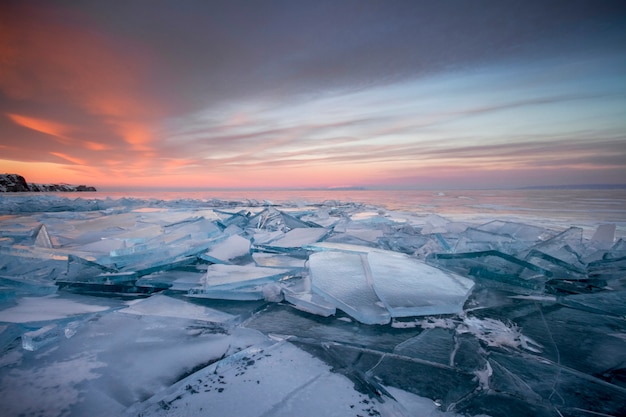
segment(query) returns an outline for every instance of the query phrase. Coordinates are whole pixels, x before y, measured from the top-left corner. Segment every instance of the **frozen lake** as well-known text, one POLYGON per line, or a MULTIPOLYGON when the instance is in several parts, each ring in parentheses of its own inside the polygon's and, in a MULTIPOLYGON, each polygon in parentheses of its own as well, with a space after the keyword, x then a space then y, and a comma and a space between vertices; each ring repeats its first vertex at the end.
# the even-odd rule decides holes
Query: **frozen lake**
POLYGON ((392 191, 333 190, 329 191, 212 191, 173 193, 8 194, 0 196, 0 400, 4 415, 84 416, 200 416, 416 416, 567 416, 623 415, 626 405, 626 196, 625 190, 392 191))

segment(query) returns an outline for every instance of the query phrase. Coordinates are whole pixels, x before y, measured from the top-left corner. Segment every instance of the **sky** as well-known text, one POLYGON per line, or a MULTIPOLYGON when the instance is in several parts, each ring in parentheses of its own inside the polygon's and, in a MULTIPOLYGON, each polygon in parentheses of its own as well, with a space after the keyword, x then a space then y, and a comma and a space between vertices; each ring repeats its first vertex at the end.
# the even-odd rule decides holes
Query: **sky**
POLYGON ((189 189, 366 187, 400 189, 516 188, 533 185, 626 184, 626 3, 622 1, 479 0, 301 1, 142 0, 20 1, 3 0, 0 5, 0 173, 20 173, 30 182, 84 184, 110 190, 134 188, 189 189))

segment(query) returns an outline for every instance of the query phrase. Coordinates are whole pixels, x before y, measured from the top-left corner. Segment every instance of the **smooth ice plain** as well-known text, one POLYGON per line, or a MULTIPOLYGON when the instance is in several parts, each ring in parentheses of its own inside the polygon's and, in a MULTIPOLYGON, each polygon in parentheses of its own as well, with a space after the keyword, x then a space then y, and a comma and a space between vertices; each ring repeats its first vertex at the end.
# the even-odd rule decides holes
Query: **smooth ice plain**
POLYGON ((336 201, 315 203, 206 200, 72 199, 50 195, 0 198, 0 400, 2 415, 81 416, 407 416, 619 416, 626 410, 626 244, 613 223, 595 224, 592 231, 507 218, 473 222, 336 201))

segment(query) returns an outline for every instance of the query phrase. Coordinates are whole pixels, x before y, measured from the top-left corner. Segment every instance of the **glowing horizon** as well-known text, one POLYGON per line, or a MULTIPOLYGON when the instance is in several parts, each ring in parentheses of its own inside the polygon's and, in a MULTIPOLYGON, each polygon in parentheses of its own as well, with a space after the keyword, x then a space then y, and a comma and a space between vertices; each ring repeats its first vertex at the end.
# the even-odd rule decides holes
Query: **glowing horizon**
POLYGON ((311 4, 262 2, 244 7, 226 3, 189 2, 187 11, 165 1, 146 10, 138 3, 107 5, 87 1, 56 6, 48 3, 3 5, 0 10, 2 33, 0 44, 0 172, 22 174, 29 182, 84 184, 102 188, 162 188, 215 189, 371 187, 406 188, 511 188, 539 185, 614 184, 626 182, 626 29, 626 12, 616 3, 577 2, 566 10, 557 4, 527 5, 523 1, 515 15, 497 2, 487 2, 484 10, 462 10, 465 3, 398 2, 394 7, 356 2, 311 4), (506 23, 486 26, 499 17, 506 23))

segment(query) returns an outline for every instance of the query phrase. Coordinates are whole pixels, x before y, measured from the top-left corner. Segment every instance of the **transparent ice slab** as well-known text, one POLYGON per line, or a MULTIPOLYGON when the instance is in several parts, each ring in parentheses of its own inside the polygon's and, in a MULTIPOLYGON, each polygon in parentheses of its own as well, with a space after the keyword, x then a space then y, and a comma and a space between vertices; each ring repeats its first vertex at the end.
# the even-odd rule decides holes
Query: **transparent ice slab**
POLYGON ((284 285, 282 289, 285 301, 291 303, 296 309, 321 316, 326 317, 334 315, 336 312, 336 306, 325 299, 325 298, 315 293, 311 292, 311 283, 307 276, 305 279, 295 280, 288 285, 284 285))
POLYGON ((607 260, 612 259, 626 258, 626 241, 622 238, 616 242, 604 256, 603 259, 607 260))
POLYGON ((217 290, 227 290, 267 284, 272 283, 285 278, 291 275, 292 271, 288 269, 259 267, 252 265, 233 265, 215 264, 208 266, 207 271, 202 279, 198 290, 206 290, 210 289, 217 290))
POLYGON ((220 242, 210 247, 208 251, 199 256, 203 259, 215 263, 228 263, 238 258, 249 256, 251 244, 249 240, 238 235, 233 235, 220 242))
MULTIPOLYGON (((507 251, 507 248, 514 246, 516 241, 512 236, 479 229, 475 228, 469 227, 462 235, 458 242, 455 244, 454 251, 458 253, 491 250, 507 251)), ((528 245, 523 245, 524 249, 528 245)))
POLYGON ((312 254, 309 258, 309 267, 312 286, 312 290, 334 304, 334 305, 361 322, 367 324, 386 324, 390 322, 391 316, 377 295, 372 287, 371 275, 365 254, 334 251, 323 251, 312 254))
POLYGON ((418 260, 396 252, 372 250, 367 255, 367 261, 371 275, 372 284, 376 295, 380 298, 392 317, 402 317, 441 314, 456 314, 463 311, 463 306, 475 283, 467 278, 435 268, 418 260))
MULTIPOLYGON (((309 250, 344 253, 348 270, 332 275, 333 269, 341 267, 341 255, 333 255, 332 259, 324 260, 315 264, 325 265, 328 271, 324 271, 322 266, 313 266, 311 259, 320 255, 315 252, 310 258, 309 263, 312 273, 314 291, 318 291, 322 296, 332 296, 316 285, 312 268, 321 268, 317 275, 326 274, 330 282, 340 283, 348 277, 356 276, 366 289, 371 287, 375 292, 368 302, 360 301, 358 305, 372 304, 381 301, 392 317, 401 317, 432 314, 450 314, 462 311, 462 307, 473 286, 473 282, 466 278, 445 272, 425 264, 418 260, 396 252, 378 250, 367 247, 339 243, 324 242, 306 246, 309 250)), ((342 291, 353 298, 355 290, 342 291)), ((337 308, 343 308, 337 304, 337 308)))
POLYGON ((282 252, 288 252, 301 247, 321 240, 329 233, 328 229, 316 227, 318 228, 299 228, 293 229, 274 239, 261 245, 256 245, 259 249, 282 252))
POLYGON ((295 270, 304 268, 305 260, 304 258, 291 256, 288 254, 278 254, 258 252, 254 252, 252 255, 255 264, 261 267, 272 267, 293 269, 295 270))
POLYGON ((584 250, 582 238, 583 234, 582 228, 576 227, 570 227, 570 228, 551 238, 535 245, 518 253, 518 256, 522 257, 526 260, 559 274, 572 274, 574 277, 578 274, 584 274, 585 268, 585 264, 581 260, 584 250))
POLYGON ((3 296, 4 297, 3 302, 10 302, 17 296, 23 295, 28 295, 32 296, 37 295, 47 295, 56 293, 57 289, 56 285, 48 280, 24 278, 11 276, 0 275, 0 286, 4 287, 3 296))
POLYGON ((199 299, 214 299, 225 300, 246 301, 265 300, 266 293, 265 290, 265 285, 257 285, 253 286, 249 286, 241 288, 228 289, 222 290, 223 289, 201 288, 203 289, 195 288, 190 289, 186 295, 187 297, 199 299))
POLYGON ((125 309, 120 310, 120 312, 128 314, 144 315, 181 318, 216 323, 228 323, 234 321, 236 317, 226 313, 206 307, 197 305, 181 300, 161 294, 157 294, 145 299, 134 302, 125 309))
POLYGON ((251 228, 270 230, 279 230, 283 232, 298 228, 302 228, 319 227, 319 226, 311 222, 303 221, 283 211, 280 211, 272 207, 270 207, 249 218, 248 224, 251 228))
POLYGON ((614 243, 615 237, 616 226, 613 222, 609 224, 602 224, 598 226, 591 239, 592 242, 597 243, 605 244, 609 247, 614 243))
POLYGON ((0 322, 19 323, 41 322, 45 321, 58 320, 96 313, 102 312, 110 309, 109 303, 104 301, 98 304, 91 299, 77 296, 60 296, 55 294, 53 295, 38 297, 24 297, 17 300, 17 305, 5 309, 0 311, 0 322))
POLYGON ((472 276, 484 284, 523 293, 529 292, 543 292, 546 281, 552 276, 552 272, 541 267, 498 251, 486 251, 455 254, 433 254, 427 257, 427 263, 453 271, 463 276, 472 276))
POLYGON ((246 210, 241 210, 236 213, 232 213, 219 210, 214 210, 221 218, 215 222, 223 229, 225 229, 230 226, 235 226, 244 227, 248 224, 250 213, 246 210))

